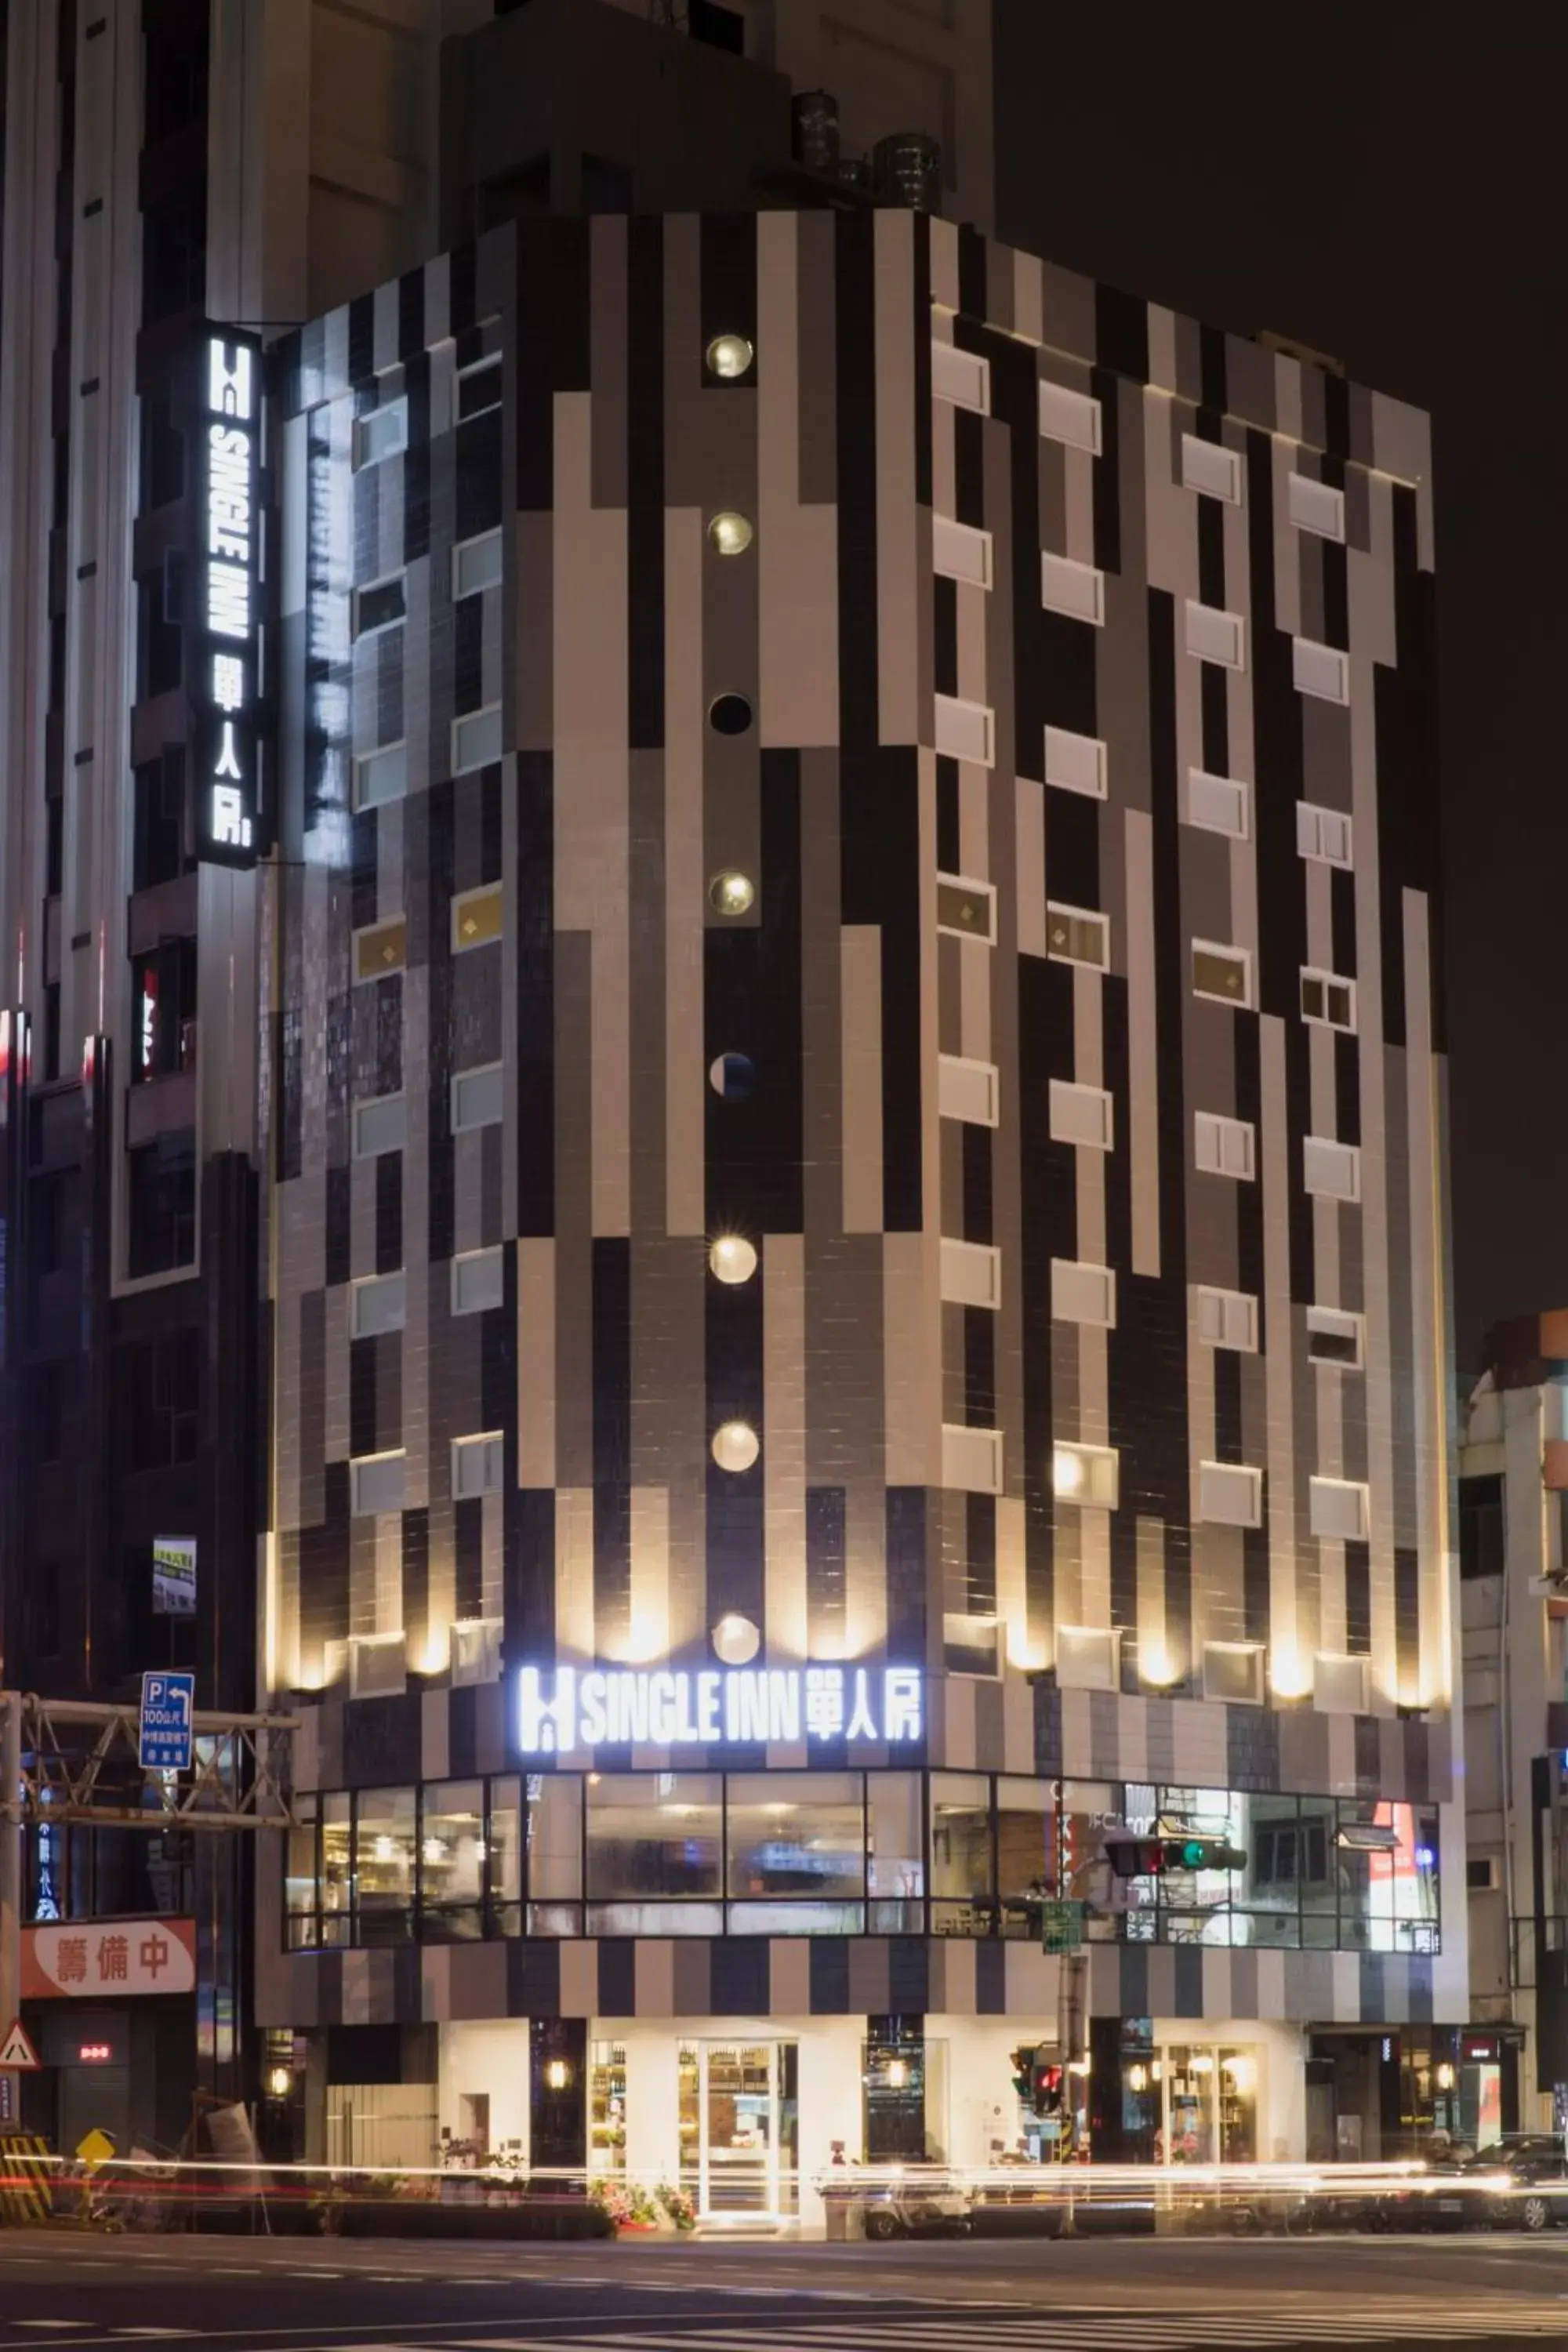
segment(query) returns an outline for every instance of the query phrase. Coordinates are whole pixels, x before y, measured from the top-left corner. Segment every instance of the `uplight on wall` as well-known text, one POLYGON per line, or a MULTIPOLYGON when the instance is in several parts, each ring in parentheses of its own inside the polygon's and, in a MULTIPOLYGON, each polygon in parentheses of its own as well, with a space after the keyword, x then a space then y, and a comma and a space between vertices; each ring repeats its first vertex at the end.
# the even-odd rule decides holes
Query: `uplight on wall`
POLYGON ((1291 1646, 1278 1647, 1271 1654, 1269 1668, 1269 1685, 1276 1697, 1287 1701, 1301 1700, 1310 1696, 1313 1689, 1313 1670, 1310 1659, 1304 1660, 1291 1646))
POLYGON ((567 2061, 557 2057, 547 2062, 544 2071, 546 2085, 551 2091, 558 2093, 564 2092, 571 2084, 571 2069, 567 2061))
POLYGON ((1163 1688, 1181 1679, 1181 1671, 1163 1642, 1155 1640, 1139 1645, 1139 1675, 1142 1681, 1154 1688, 1163 1688))

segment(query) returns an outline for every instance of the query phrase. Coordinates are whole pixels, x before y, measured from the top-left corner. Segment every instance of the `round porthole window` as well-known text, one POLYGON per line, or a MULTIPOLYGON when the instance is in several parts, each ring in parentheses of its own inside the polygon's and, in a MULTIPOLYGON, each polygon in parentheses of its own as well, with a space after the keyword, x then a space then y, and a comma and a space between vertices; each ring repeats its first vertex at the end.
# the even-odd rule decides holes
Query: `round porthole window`
POLYGON ((721 1468, 732 1473, 743 1473, 754 1465, 760 1454, 760 1442, 754 1430, 748 1423, 738 1420, 725 1423, 715 1432, 711 1444, 712 1457, 721 1468))
POLYGON ((745 1283, 755 1274, 758 1262, 757 1252, 750 1242, 738 1235, 723 1235, 712 1242, 709 1254, 710 1268, 717 1279, 727 1285, 734 1286, 745 1283))
POLYGON ((715 731, 724 736, 734 737, 748 732, 752 723, 752 707, 748 698, 740 693, 725 693, 717 697, 710 705, 709 714, 710 724, 715 731))
POLYGON ((709 896, 714 909, 722 916, 736 917, 745 914, 752 906, 755 897, 754 887, 749 877, 737 871, 726 871, 717 876, 710 883, 709 896))
POLYGON ((710 373, 722 379, 734 380, 745 375, 752 366, 754 359, 754 349, 749 339, 741 333, 728 332, 714 337, 706 347, 706 364, 710 373))
POLYGON ((716 1056, 710 1067, 709 1076, 710 1083, 714 1091, 727 1101, 744 1100, 752 1091, 755 1081, 754 1066, 746 1055, 736 1053, 725 1053, 716 1056))
POLYGON ((710 1637, 714 1653, 724 1665, 742 1666, 750 1663, 757 1654, 761 1639, 758 1626, 748 1618, 737 1612, 730 1612, 721 1617, 712 1629, 710 1637))
POLYGON ((712 516, 708 528, 710 543, 721 556, 733 556, 743 552, 751 545, 753 534, 752 523, 746 517, 737 512, 725 510, 712 516))

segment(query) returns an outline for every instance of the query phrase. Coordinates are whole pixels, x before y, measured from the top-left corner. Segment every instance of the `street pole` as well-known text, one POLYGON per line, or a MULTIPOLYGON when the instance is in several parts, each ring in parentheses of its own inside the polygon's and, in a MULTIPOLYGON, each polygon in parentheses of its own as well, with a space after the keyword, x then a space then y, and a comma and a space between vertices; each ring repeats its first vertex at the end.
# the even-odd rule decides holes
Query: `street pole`
POLYGON ((22 1694, 16 1691, 0 1691, 0 2036, 6 2032, 19 2015, 22 1904, 22 1694))

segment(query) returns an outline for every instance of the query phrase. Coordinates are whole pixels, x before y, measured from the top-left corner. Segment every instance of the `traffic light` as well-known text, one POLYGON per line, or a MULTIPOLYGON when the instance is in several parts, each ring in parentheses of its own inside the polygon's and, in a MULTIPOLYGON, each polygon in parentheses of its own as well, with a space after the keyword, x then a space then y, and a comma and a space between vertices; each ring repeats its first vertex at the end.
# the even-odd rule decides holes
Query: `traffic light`
POLYGON ((1013 2085, 1020 2103, 1029 2105, 1038 2117, 1058 2115, 1062 2105, 1063 2070, 1059 2063, 1043 2062, 1037 2049, 1025 2044, 1012 2053, 1013 2085))
POLYGON ((1214 1872, 1244 1869, 1248 1856, 1221 1836, 1191 1835, 1106 1837, 1103 1849, 1115 1876, 1139 1878, 1175 1872, 1214 1872))

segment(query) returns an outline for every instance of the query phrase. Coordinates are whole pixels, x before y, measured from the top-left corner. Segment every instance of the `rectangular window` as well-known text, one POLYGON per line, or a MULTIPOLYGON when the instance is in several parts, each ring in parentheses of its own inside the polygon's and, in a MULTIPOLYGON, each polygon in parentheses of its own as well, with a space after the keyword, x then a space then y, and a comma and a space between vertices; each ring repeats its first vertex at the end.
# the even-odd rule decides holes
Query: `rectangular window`
POLYGON ((1194 1113, 1194 1160, 1197 1170, 1241 1181, 1252 1181, 1255 1176, 1255 1130, 1251 1123, 1218 1114, 1201 1111, 1194 1113))
POLYGON ((503 572, 502 533, 498 528, 454 547, 452 561, 452 593, 455 602, 500 583, 503 572))
POLYGON ((347 1651, 349 1695, 354 1697, 379 1697, 402 1695, 406 1687, 406 1641, 401 1631, 386 1635, 349 1636, 347 1651))
POLYGON ((457 895, 451 903, 451 947, 455 954, 500 940, 502 929, 502 887, 497 883, 457 895))
POLYGON ((1001 1253, 996 1247, 943 1237, 941 1243, 941 1296, 945 1301, 994 1310, 1000 1306, 1001 1253))
POLYGON ((405 1272, 400 1272, 355 1281, 350 1286, 350 1328, 352 1337, 361 1339, 400 1330, 405 1326, 406 1284, 405 1272))
POLYGON ((353 591, 353 635, 356 640, 376 634, 403 621, 406 613, 405 576, 401 574, 353 591))
POLYGON ((1232 1704, 1262 1705, 1264 1698, 1265 1652, 1259 1644, 1215 1641, 1205 1643, 1203 1651, 1203 1685, 1205 1699, 1232 1704))
POLYGON ((1097 1264, 1053 1258, 1051 1262, 1052 1313, 1058 1319, 1102 1328, 1114 1328, 1116 1321, 1116 1277, 1113 1270, 1097 1264))
MULTIPOLYGON (((863 1775, 852 1772, 815 1772, 784 1777, 777 1774, 731 1774, 725 1790, 726 1890, 732 1901, 759 1907, 754 1927, 767 1925, 765 1907, 805 1902, 858 1906, 865 1893, 865 1820, 863 1775)), ((732 1916, 731 1926, 744 1932, 741 1919, 732 1916)))
POLYGON ((945 932, 994 944, 996 933, 994 887, 987 883, 969 881, 960 877, 938 874, 936 888, 937 928, 945 932))
POLYGON ((471 1499, 501 1492, 503 1478, 503 1437, 499 1432, 453 1440, 451 1449, 452 1492, 454 1499, 471 1499))
POLYGON ((183 1129, 161 1135, 153 1141, 129 1150, 129 1276, 134 1279, 194 1263, 196 1247, 195 1138, 194 1130, 183 1129))
POLYGON ((1304 857, 1348 868, 1352 865, 1351 817, 1346 814, 1307 802, 1297 803, 1298 852, 1304 857))
POLYGON ((1115 1692, 1120 1686, 1119 1634, 1114 1630, 1065 1625, 1058 1627, 1056 1665, 1058 1682, 1060 1686, 1115 1692))
POLYGON ((933 569, 938 574, 987 590, 993 586, 993 540, 990 531, 963 524, 947 516, 932 515, 933 569))
POLYGON ((943 1664, 947 1674, 994 1678, 1000 1673, 1000 1622, 993 1613, 950 1610, 943 1612, 943 1664))
POLYGON ((1192 970, 1194 992, 1202 997, 1247 1007, 1250 1005, 1251 961, 1249 951, 1195 939, 1192 943, 1192 970))
POLYGON ((1188 599, 1185 604, 1185 648, 1190 656, 1237 670, 1245 668, 1245 620, 1239 615, 1188 599))
POLYGON ((502 1248, 495 1247, 461 1255, 451 1261, 450 1284, 452 1315, 458 1316, 499 1308, 504 1302, 504 1260, 502 1248))
POLYGON ((1258 1346, 1258 1301, 1254 1296, 1199 1286, 1195 1293, 1195 1309, 1198 1336, 1205 1344, 1215 1348, 1255 1353, 1258 1346))
POLYGON ((500 1123, 503 1116, 503 1066, 499 1063, 455 1075, 451 1082, 451 1127, 456 1133, 500 1123))
POLYGON ((408 445, 408 405, 406 397, 398 397, 355 419, 353 436, 353 465, 357 468, 372 466, 403 452, 408 445))
POLYGON ((1369 1490, 1361 1483, 1331 1477, 1312 1476, 1309 1482, 1310 1531, 1316 1536, 1331 1539, 1364 1540, 1368 1531, 1369 1490))
POLYGON ((1309 1306, 1306 1310, 1307 1353, 1312 1361, 1357 1369, 1363 1361, 1363 1319, 1360 1315, 1318 1306, 1309 1306))
POLYGON ((1345 534, 1345 503, 1343 491, 1332 486, 1293 471, 1289 476, 1288 509, 1290 521, 1300 529, 1342 543, 1345 534))
POLYGON ((1458 1491, 1458 1518, 1460 1571, 1462 1580, 1502 1574, 1506 1564, 1503 1483, 1500 1473, 1459 1477, 1458 1491))
POLYGON ((1182 478, 1184 488, 1238 506, 1242 499, 1241 454, 1222 445, 1184 432, 1181 443, 1182 478))
POLYGON ((1356 1027, 1354 982, 1333 974, 1307 968, 1300 972, 1301 1013, 1306 1021, 1352 1033, 1356 1027))
POLYGON ((933 1933, 978 1937, 991 1932, 995 1903, 995 1869, 991 1782, 987 1775, 932 1772, 930 1779, 931 1864, 933 1933))
POLYGON ((1256 1528, 1262 1524, 1262 1470, 1246 1465, 1203 1461, 1199 1465, 1198 1489, 1198 1517, 1203 1522, 1256 1528))
POLYGON ((1041 600, 1044 608, 1100 627, 1105 618, 1104 577, 1100 568, 1047 551, 1042 554, 1041 600))
POLYGON ((1058 1441, 1053 1447, 1053 1490, 1058 1500, 1085 1507, 1115 1509, 1119 1502, 1119 1454, 1118 1449, 1058 1441))
POLYGON ((1101 404, 1098 398, 1057 383, 1042 381, 1039 387, 1039 435, 1098 457, 1102 450, 1102 424, 1101 404))
POLYGON ((502 709, 499 703, 455 719, 452 726, 452 770, 454 774, 468 772, 499 761, 502 756, 502 709))
POLYGON ((1054 960, 1089 966, 1102 971, 1110 968, 1109 918, 1101 912, 1049 902, 1047 908, 1047 957, 1054 960))
POLYGON ((1349 1202, 1360 1201, 1360 1149, 1331 1139, 1308 1136, 1303 1140, 1303 1168, 1305 1190, 1310 1194, 1349 1202))
POLYGON ((401 1510, 403 1504, 405 1456, 402 1449, 363 1457, 351 1462, 351 1507, 355 1516, 369 1516, 401 1510))
POLYGON ((984 357, 963 351, 951 342, 934 338, 932 344, 932 396, 984 415, 990 412, 990 384, 989 363, 984 357))
POLYGON ((1001 1492, 1002 1470, 1001 1433, 996 1431, 954 1424, 942 1424, 942 1485, 952 1490, 995 1495, 1001 1492))
POLYGON ((353 933, 353 968, 355 980, 362 982, 384 977, 405 969, 406 955, 406 919, 401 915, 353 933))
MULTIPOLYGON (((592 1774, 586 1789, 586 1894, 590 1902, 638 1905, 702 1901, 713 1932, 721 1931, 718 1902, 722 1894, 722 1779, 719 1774, 679 1773, 592 1774)), ((700 1928, 700 1921, 672 1921, 678 1933, 700 1928)))
POLYGON ((1049 725, 1045 728, 1044 770, 1046 783, 1104 801, 1108 793, 1107 746, 1102 740, 1049 725))
POLYGON ((1315 1661, 1314 1689, 1315 1705, 1321 1711, 1360 1715, 1367 1711, 1368 1661, 1365 1657, 1319 1654, 1315 1661))
POLYGON ((428 1785, 423 1792, 420 1830, 421 1903, 425 1929, 445 1939, 473 1939, 483 1936, 486 1853, 484 1786, 481 1780, 428 1785))
POLYGON ((1243 781, 1216 775, 1195 768, 1186 770, 1184 818, 1189 824, 1239 839, 1248 838, 1250 830, 1249 814, 1250 786, 1243 781))
POLYGON ((353 1112, 353 1155, 361 1160, 404 1148, 406 1139, 405 1102, 402 1093, 373 1099, 354 1106, 353 1112))
POLYGON ((500 406, 502 401, 503 373, 501 354, 496 353, 482 358, 468 367, 458 370, 456 380, 456 411, 458 423, 464 423, 500 406))
POLYGON ((1113 1097, 1106 1089, 1053 1078, 1049 1083, 1049 1128, 1052 1139, 1102 1150, 1113 1149, 1114 1130, 1113 1097))
POLYGON ((999 1073, 993 1064, 944 1055, 939 1056, 939 1116, 994 1128, 999 1122, 999 1073))
POLYGON ((934 748, 940 754, 987 766, 994 765, 994 714, 990 707, 939 693, 934 696, 934 748))
POLYGON ((401 740, 380 748, 354 760, 354 804, 357 809, 374 807, 403 797, 406 792, 407 774, 406 744, 401 740))
POLYGON ((413 1934, 417 1853, 416 1792, 412 1788, 362 1791, 358 1798, 354 1860, 358 1942, 367 1946, 384 1946, 409 1941, 413 1934))
POLYGON ((1293 639, 1293 681, 1297 691, 1344 706, 1349 700, 1348 656, 1344 652, 1300 636, 1293 639))

